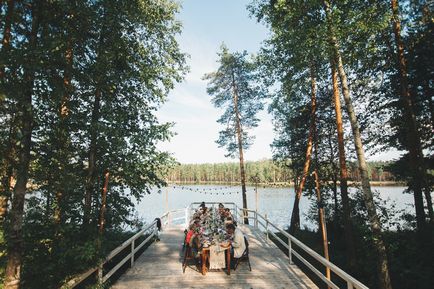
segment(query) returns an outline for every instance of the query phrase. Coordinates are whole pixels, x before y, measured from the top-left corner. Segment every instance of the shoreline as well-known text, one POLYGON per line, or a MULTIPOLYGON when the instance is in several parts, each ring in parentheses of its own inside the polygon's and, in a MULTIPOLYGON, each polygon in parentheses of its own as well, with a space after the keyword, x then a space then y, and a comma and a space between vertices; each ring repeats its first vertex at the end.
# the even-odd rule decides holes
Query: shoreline
MULTIPOLYGON (((235 187, 241 184, 238 182, 220 182, 216 181, 212 182, 197 182, 190 181, 188 182, 168 182, 168 186, 179 185, 216 185, 233 186, 235 187)), ((294 182, 287 183, 289 182, 262 183, 257 183, 257 184, 250 182, 246 182, 246 185, 253 187, 256 185, 259 187, 265 187, 286 188, 290 188, 294 187, 294 182)), ((403 187, 407 186, 405 182, 401 181, 370 181, 371 186, 388 187, 403 187)), ((360 186, 362 182, 352 181, 348 181, 348 185, 354 187, 360 186)), ((340 183, 338 180, 337 184, 339 187, 340 183)), ((328 183, 332 183, 331 181, 328 183)))

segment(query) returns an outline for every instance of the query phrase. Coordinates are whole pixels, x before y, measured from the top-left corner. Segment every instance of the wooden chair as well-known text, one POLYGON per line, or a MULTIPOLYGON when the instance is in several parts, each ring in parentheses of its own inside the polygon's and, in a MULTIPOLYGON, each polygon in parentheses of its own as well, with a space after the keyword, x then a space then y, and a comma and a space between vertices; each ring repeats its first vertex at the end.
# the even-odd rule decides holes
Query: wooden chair
POLYGON ((182 249, 185 250, 186 244, 186 240, 187 232, 188 232, 186 228, 184 231, 184 240, 182 245, 182 249))
POLYGON ((182 265, 183 271, 183 273, 185 273, 185 269, 187 266, 188 261, 193 260, 194 260, 195 265, 197 268, 198 264, 198 261, 196 257, 194 256, 192 248, 186 241, 185 243, 184 256, 182 265))
MULTIPOLYGON (((185 235, 183 247, 184 247, 184 259, 182 262, 182 273, 185 273, 185 269, 187 266, 187 262, 191 260, 194 260, 194 263, 197 268, 199 264, 197 256, 194 256, 193 251, 193 249, 187 241, 186 239, 187 239, 185 235)), ((193 245, 194 247, 194 244, 193 245)))
POLYGON ((234 272, 236 270, 238 266, 241 261, 247 261, 249 266, 249 270, 252 271, 251 268, 251 266, 249 258, 249 244, 247 239, 245 235, 244 237, 245 245, 246 249, 245 250, 240 258, 235 258, 235 262, 234 269, 233 268, 234 272))

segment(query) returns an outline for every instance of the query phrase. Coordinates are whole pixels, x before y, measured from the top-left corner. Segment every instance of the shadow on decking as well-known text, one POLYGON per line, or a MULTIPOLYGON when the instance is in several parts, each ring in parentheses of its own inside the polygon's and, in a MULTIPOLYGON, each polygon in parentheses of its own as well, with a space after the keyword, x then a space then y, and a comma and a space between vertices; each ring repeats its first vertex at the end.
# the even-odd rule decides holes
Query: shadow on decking
POLYGON ((252 266, 252 271, 248 271, 248 266, 243 261, 236 271, 232 271, 230 276, 224 269, 209 272, 204 276, 193 265, 189 266, 183 275, 182 268, 183 255, 182 246, 184 235, 181 227, 173 227, 164 231, 161 237, 161 241, 153 244, 137 261, 134 266, 125 273, 112 288, 117 289, 152 288, 269 288, 316 288, 295 265, 289 265, 289 259, 270 241, 265 240, 263 234, 246 226, 240 226, 250 240, 250 259, 252 266))

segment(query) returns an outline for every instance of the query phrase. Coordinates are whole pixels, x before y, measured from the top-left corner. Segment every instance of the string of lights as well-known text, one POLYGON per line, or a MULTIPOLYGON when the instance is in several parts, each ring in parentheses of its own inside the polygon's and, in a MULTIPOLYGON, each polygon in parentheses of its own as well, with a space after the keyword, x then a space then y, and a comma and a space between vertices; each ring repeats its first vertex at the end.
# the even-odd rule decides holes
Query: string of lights
MULTIPOLYGON (((241 190, 242 189, 238 186, 223 186, 208 188, 203 188, 191 187, 187 185, 183 185, 169 184, 170 185, 166 188, 171 188, 184 191, 199 192, 197 193, 208 195, 233 195, 240 194, 241 190)), ((286 187, 290 184, 283 184, 285 183, 279 184, 270 183, 265 185, 263 184, 257 187, 264 187, 262 188, 271 187, 286 187)), ((251 188, 246 190, 246 193, 254 193, 256 189, 252 188, 251 188)), ((198 186, 196 185, 191 185, 194 186, 198 186)), ((161 193, 161 190, 158 192, 161 193)))
MULTIPOLYGON (((282 188, 292 186, 292 183, 284 182, 275 183, 271 182, 267 182, 265 183, 257 183, 257 186, 260 187, 266 188, 269 187, 274 187, 278 188, 280 187, 282 188)), ((218 190, 229 189, 234 188, 239 186, 236 185, 226 186, 222 186, 216 187, 213 185, 214 187, 207 190, 218 190)), ((178 188, 180 188, 188 186, 189 185, 168 185, 178 188)), ((247 185, 251 186, 255 186, 255 183, 250 183, 247 185)), ((201 184, 192 184, 194 186, 199 185, 201 184)))
POLYGON ((234 189, 234 187, 230 187, 212 188, 207 189, 197 188, 193 188, 182 186, 175 186, 172 188, 175 188, 183 190, 191 191, 195 192, 199 192, 200 194, 211 195, 225 195, 238 194, 241 192, 237 191, 228 191, 222 192, 223 190, 234 189))
MULTIPOLYGON (((233 191, 232 189, 236 188, 240 189, 238 187, 230 186, 221 187, 207 188, 208 189, 200 188, 194 188, 186 186, 171 185, 170 187, 174 189, 182 190, 186 191, 197 192, 201 194, 212 195, 225 195, 240 194, 240 190, 233 191), (228 190, 231 189, 231 191, 225 191, 223 190, 228 190)), ((246 192, 254 192, 254 189, 249 189, 251 190, 246 190, 246 192)))

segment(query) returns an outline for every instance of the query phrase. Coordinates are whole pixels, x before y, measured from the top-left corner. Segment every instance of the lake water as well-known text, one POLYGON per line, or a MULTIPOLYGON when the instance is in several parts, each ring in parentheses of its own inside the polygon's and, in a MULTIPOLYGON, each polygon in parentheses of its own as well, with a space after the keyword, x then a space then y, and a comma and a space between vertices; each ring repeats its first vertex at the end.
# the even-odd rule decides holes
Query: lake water
MULTIPOLYGON (((170 210, 178 209, 187 207, 191 202, 233 202, 242 208, 242 199, 240 186, 199 185, 173 185, 166 188, 159 189, 154 189, 152 194, 144 196, 141 201, 137 204, 136 208, 140 217, 146 222, 150 222, 167 211, 167 205, 170 210), (166 202, 166 191, 168 201, 166 202)), ((287 227, 290 221, 291 214, 295 193, 293 187, 288 188, 258 187, 258 211, 263 215, 267 214, 270 221, 282 228, 287 227)), ((403 194, 405 187, 386 186, 388 187, 372 187, 372 189, 378 191, 381 198, 382 199, 396 202, 397 209, 406 209, 410 210, 413 205, 413 196, 410 194, 403 194)), ((300 202, 301 224, 302 227, 314 228, 313 224, 307 220, 306 216, 312 201, 303 195, 300 202)), ((256 208, 254 187, 247 187, 247 203, 250 210, 256 208)), ((356 193, 356 189, 351 188, 352 193, 356 193)))

